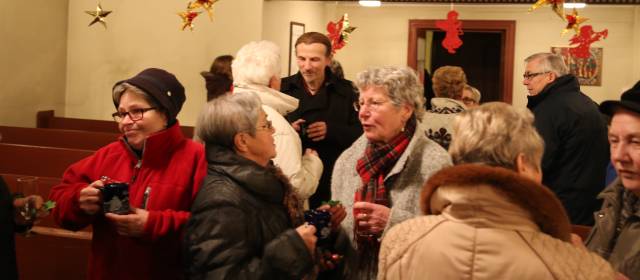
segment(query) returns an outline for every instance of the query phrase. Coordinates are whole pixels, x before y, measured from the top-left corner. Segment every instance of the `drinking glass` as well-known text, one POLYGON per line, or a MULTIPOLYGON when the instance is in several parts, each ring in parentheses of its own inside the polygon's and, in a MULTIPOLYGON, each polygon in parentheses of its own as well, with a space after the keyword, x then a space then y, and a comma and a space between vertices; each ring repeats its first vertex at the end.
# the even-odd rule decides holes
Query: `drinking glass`
POLYGON ((17 192, 21 193, 27 200, 23 207, 16 209, 26 224, 32 224, 36 219, 38 212, 35 203, 36 203, 35 199, 29 196, 37 194, 38 182, 38 178, 29 176, 27 177, 21 177, 17 178, 17 192))

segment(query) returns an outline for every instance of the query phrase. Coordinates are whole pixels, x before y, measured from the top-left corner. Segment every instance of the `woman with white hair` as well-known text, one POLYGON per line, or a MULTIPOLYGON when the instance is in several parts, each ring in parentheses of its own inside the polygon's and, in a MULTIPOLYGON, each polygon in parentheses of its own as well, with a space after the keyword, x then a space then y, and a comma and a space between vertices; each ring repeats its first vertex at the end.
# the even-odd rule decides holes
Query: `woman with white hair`
POLYGON ((191 218, 186 226, 184 248, 188 279, 301 279, 312 271, 316 238, 314 225, 303 224, 302 208, 288 180, 270 160, 276 155, 273 136, 274 129, 261 107, 260 100, 252 93, 242 92, 216 98, 207 103, 197 122, 196 133, 205 144, 205 153, 208 164, 207 176, 191 208, 191 218))
POLYGON ((379 239, 390 227, 414 216, 419 213, 418 200, 419 189, 432 174, 443 167, 451 164, 450 158, 444 149, 427 137, 424 132, 417 128, 424 112, 424 102, 423 89, 413 70, 408 68, 389 67, 371 68, 357 75, 356 84, 361 94, 356 105, 364 132, 337 160, 332 174, 332 199, 340 201, 345 207, 347 214, 341 224, 336 247, 339 252, 345 255, 343 277, 347 279, 370 279, 376 276, 379 239))
POLYGON ((302 155, 302 143, 297 133, 283 116, 295 110, 298 106, 298 100, 295 98, 278 91, 280 87, 280 51, 277 45, 269 41, 259 41, 246 44, 239 50, 232 64, 232 68, 234 79, 234 92, 242 92, 249 91, 257 93, 263 103, 263 109, 274 126, 275 132, 274 136, 277 154, 273 161, 290 180, 300 199, 306 201, 316 190, 323 169, 323 165, 317 153, 313 149, 308 149, 302 155))
POLYGON ((378 279, 614 279, 615 273, 605 261, 582 246, 571 244, 571 225, 562 204, 549 189, 540 184, 542 175, 540 166, 544 145, 533 124, 533 115, 524 108, 516 108, 504 103, 492 102, 460 114, 455 120, 453 126, 453 139, 449 152, 456 166, 444 169, 432 176, 422 190, 420 203, 424 216, 409 220, 391 229, 382 242, 378 279))

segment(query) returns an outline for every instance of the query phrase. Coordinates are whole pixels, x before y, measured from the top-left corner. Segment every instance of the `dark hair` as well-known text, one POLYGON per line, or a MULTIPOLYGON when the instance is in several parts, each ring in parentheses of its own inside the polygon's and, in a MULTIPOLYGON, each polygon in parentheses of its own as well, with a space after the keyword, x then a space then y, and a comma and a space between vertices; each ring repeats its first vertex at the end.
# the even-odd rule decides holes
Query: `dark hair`
POLYGON ((229 55, 223 55, 215 58, 210 68, 209 72, 204 71, 200 73, 204 78, 206 83, 207 93, 207 101, 226 93, 230 91, 233 81, 231 66, 233 58, 233 56, 229 55))
POLYGON ((324 45, 326 49, 325 55, 326 57, 330 57, 332 52, 332 48, 330 39, 325 35, 321 33, 315 32, 308 32, 303 34, 297 39, 295 43, 295 47, 302 43, 307 44, 319 43, 324 45))

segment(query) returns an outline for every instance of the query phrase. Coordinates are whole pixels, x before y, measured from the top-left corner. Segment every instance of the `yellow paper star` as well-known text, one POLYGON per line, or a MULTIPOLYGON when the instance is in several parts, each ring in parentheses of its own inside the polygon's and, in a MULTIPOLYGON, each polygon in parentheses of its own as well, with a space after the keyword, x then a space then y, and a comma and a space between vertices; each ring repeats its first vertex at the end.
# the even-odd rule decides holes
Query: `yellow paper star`
POLYGON ((580 35, 580 24, 588 20, 588 18, 583 17, 579 16, 577 10, 575 9, 574 8, 572 14, 566 16, 567 25, 563 31, 562 30, 562 35, 566 34, 570 29, 574 30, 576 35, 580 35))
POLYGON ((93 22, 92 20, 88 26, 90 26, 96 23, 96 22, 100 22, 103 25, 105 29, 107 28, 106 24, 105 17, 109 15, 112 11, 104 11, 102 8, 100 3, 99 2, 97 7, 95 11, 86 11, 84 12, 94 17, 93 22))
POLYGON ((563 6, 564 0, 539 0, 534 4, 532 5, 528 11, 530 12, 542 6, 551 5, 552 5, 552 9, 560 18, 564 20, 564 8, 563 6))
POLYGON ((213 21, 213 15, 212 8, 213 4, 214 4, 220 0, 196 0, 195 2, 189 3, 188 8, 189 10, 196 9, 201 7, 205 10, 206 10, 211 21, 213 21))

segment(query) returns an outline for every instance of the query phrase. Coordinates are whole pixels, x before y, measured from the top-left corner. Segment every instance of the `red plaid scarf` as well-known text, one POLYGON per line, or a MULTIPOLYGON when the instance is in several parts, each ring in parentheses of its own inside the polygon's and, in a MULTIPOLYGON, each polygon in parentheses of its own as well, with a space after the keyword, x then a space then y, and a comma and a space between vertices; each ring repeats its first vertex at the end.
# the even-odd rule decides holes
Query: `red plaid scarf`
MULTIPOLYGON (((364 185, 356 190, 355 195, 354 202, 364 201, 383 205, 389 207, 391 203, 388 194, 388 190, 384 183, 384 179, 406 149, 415 131, 416 124, 416 120, 412 117, 407 123, 404 130, 395 137, 389 143, 381 144, 377 144, 369 143, 362 158, 357 161, 356 169, 364 185)), ((356 231, 357 225, 354 223, 354 240, 357 245, 358 263, 359 269, 355 270, 371 274, 364 278, 373 279, 377 271, 378 255, 380 244, 377 236, 366 236, 358 235, 356 231)))

